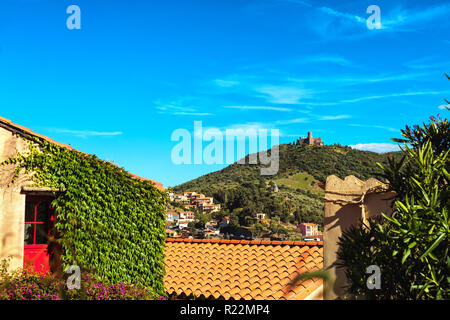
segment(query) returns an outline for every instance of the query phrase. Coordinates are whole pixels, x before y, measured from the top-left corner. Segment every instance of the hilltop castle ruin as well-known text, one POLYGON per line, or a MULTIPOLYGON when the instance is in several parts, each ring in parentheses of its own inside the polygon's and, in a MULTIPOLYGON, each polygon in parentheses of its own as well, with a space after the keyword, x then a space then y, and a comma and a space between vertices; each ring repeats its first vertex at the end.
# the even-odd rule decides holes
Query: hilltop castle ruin
POLYGON ((298 145, 302 145, 304 144, 312 146, 312 145, 323 146, 324 144, 321 138, 313 138, 312 133, 313 132, 308 132, 308 136, 306 137, 301 137, 298 139, 297 140, 295 144, 298 145))

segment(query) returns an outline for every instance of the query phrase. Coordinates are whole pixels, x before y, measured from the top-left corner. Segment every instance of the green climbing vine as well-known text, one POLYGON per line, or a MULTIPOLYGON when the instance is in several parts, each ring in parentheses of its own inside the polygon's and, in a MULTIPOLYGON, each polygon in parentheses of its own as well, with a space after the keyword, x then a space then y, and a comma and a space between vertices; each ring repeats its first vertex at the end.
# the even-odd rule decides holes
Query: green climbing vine
POLYGON ((58 194, 52 204, 55 211, 55 228, 58 235, 57 240, 63 248, 61 259, 63 268, 72 264, 76 264, 100 277, 115 282, 123 281, 140 284, 153 289, 158 293, 163 293, 165 224, 164 204, 167 200, 165 193, 155 188, 151 182, 135 179, 123 169, 99 159, 95 156, 68 149, 36 138, 27 137, 29 144, 29 152, 9 159, 0 165, 17 164, 15 175, 12 182, 22 173, 30 173, 36 186, 43 186, 65 191, 58 194))

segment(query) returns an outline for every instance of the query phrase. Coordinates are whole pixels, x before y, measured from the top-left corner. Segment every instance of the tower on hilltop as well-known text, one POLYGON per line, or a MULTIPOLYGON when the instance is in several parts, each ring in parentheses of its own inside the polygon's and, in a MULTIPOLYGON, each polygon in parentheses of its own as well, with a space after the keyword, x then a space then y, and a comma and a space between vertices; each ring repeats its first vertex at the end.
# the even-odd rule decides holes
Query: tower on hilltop
POLYGON ((321 138, 313 138, 312 132, 308 132, 308 133, 307 137, 301 137, 298 139, 297 140, 295 144, 298 145, 304 145, 304 144, 312 146, 312 145, 323 146, 324 144, 321 138))

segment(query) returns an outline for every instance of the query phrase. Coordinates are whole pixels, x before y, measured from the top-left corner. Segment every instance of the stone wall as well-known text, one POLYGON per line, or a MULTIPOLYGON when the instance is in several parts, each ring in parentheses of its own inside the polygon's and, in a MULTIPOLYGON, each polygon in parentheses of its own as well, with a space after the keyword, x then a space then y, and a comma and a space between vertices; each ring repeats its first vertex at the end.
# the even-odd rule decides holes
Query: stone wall
MULTIPOLYGON (((15 165, 11 164, 0 167, 0 259, 12 256, 10 267, 11 270, 23 266, 24 238, 25 195, 21 193, 22 187, 32 184, 31 183, 28 175, 22 175, 16 180, 14 184, 9 184, 14 175, 15 165)), ((20 153, 25 153, 28 149, 27 142, 16 136, 10 131, 0 126, 0 163, 20 153)))
POLYGON ((333 175, 327 178, 325 188, 324 223, 324 268, 329 271, 332 280, 326 286, 324 294, 324 299, 334 299, 343 298, 345 294, 343 287, 346 285, 346 277, 344 271, 336 267, 338 245, 337 242, 343 231, 352 225, 360 225, 360 221, 372 217, 380 215, 382 213, 391 214, 392 193, 387 193, 385 185, 379 181, 373 178, 363 181, 353 176, 348 176, 343 180, 333 175))

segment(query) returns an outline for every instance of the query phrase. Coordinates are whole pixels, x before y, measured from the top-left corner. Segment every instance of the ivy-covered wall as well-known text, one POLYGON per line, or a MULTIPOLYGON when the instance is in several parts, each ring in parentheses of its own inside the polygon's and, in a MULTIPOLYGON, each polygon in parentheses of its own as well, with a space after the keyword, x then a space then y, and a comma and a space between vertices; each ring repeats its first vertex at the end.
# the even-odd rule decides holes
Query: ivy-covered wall
POLYGON ((64 190, 52 203, 56 213, 55 226, 58 236, 57 240, 64 250, 61 258, 63 267, 74 264, 99 276, 115 282, 123 281, 141 284, 153 289, 158 293, 163 293, 165 225, 165 217, 163 205, 166 201, 166 194, 154 187, 153 183, 133 178, 129 173, 113 164, 100 160, 95 156, 68 149, 36 138, 29 138, 29 151, 7 159, 1 166, 16 164, 15 178, 31 172, 35 185, 64 190))

